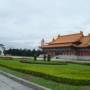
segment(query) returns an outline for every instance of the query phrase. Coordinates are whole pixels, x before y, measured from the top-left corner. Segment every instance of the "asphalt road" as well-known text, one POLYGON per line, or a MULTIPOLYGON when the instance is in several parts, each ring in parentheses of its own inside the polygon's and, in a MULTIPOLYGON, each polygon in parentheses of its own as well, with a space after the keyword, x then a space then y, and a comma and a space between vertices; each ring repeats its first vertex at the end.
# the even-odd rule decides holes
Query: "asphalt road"
POLYGON ((33 89, 23 85, 15 81, 13 81, 13 80, 6 77, 0 74, 0 90, 33 90, 33 89))

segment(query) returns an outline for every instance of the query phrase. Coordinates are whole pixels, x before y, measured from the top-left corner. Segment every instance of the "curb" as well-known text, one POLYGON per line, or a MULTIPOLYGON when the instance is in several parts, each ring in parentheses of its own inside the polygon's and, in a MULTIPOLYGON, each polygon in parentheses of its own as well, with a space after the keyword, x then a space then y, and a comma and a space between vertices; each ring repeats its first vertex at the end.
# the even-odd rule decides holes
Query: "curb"
POLYGON ((0 70, 0 74, 1 74, 17 82, 19 82, 19 83, 24 85, 25 86, 32 88, 34 90, 52 90, 50 89, 37 84, 31 82, 21 78, 19 78, 11 74, 0 70))

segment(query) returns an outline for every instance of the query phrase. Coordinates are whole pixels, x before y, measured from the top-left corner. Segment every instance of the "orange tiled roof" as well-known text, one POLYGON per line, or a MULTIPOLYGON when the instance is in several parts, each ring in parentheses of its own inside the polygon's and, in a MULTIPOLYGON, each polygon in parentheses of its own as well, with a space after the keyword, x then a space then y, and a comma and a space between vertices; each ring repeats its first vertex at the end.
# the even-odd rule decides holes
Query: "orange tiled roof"
POLYGON ((50 43, 51 44, 55 44, 68 43, 73 43, 79 41, 81 41, 79 40, 83 37, 83 33, 78 33, 76 34, 66 35, 58 37, 57 39, 50 43))
POLYGON ((49 45, 44 45, 40 47, 42 48, 53 48, 57 47, 55 48, 60 47, 68 47, 72 46, 77 47, 88 47, 88 46, 90 43, 90 35, 86 36, 84 36, 82 32, 78 33, 69 35, 60 36, 59 35, 57 39, 53 39, 53 41, 49 43, 47 44, 49 45), (80 42, 82 44, 79 45, 75 44, 76 42, 80 42))
POLYGON ((88 46, 90 43, 90 35, 86 36, 84 36, 81 40, 81 45, 80 43, 79 47, 88 47, 88 46))
POLYGON ((73 44, 69 43, 65 43, 67 44, 58 44, 46 45, 41 46, 41 48, 55 48, 62 47, 66 47, 73 46, 73 44))

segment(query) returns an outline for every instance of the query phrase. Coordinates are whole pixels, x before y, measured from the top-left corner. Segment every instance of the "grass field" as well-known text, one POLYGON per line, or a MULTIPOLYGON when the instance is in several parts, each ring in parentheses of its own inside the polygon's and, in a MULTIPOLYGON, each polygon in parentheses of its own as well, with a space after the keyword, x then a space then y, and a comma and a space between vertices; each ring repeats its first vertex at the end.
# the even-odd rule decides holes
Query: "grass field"
MULTIPOLYGON (((78 80, 90 82, 90 66, 88 65, 71 64, 61 65, 48 65, 44 64, 46 65, 42 64, 27 64, 21 63, 17 60, 13 61, 0 60, 0 65, 3 65, 7 67, 19 70, 26 70, 28 72, 32 72, 32 71, 36 72, 40 72, 41 75, 42 73, 48 75, 57 77, 61 78, 70 79, 74 81, 78 80)), ((83 87, 81 86, 75 86, 65 85, 58 83, 54 82, 47 80, 43 79, 43 80, 39 78, 39 81, 37 80, 38 78, 37 78, 32 81, 34 81, 41 84, 45 84, 48 88, 50 86, 48 86, 50 83, 53 88, 53 85, 51 84, 53 84, 58 85, 57 89, 56 88, 52 90, 58 90, 59 90, 59 88, 63 87, 61 88, 64 88, 60 90, 76 90, 76 89, 79 90, 85 90, 85 89, 86 88, 86 90, 89 90, 90 89, 86 87, 81 88, 83 87), (48 83, 45 83, 46 82, 48 83)), ((67 81, 68 83, 68 80, 67 81)))
POLYGON ((0 70, 2 70, 6 72, 10 73, 18 77, 29 80, 30 81, 38 84, 52 89, 53 90, 90 90, 90 86, 78 86, 72 85, 74 86, 65 84, 55 82, 53 81, 47 80, 43 78, 38 77, 30 75, 31 74, 27 74, 16 71, 2 67, 0 67, 0 70))

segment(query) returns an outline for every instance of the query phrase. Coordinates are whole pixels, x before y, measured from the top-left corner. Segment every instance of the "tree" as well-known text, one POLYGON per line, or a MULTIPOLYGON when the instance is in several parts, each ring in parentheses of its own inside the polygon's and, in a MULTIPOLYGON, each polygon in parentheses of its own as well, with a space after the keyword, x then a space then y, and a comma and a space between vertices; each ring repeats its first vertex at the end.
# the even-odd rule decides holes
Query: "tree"
POLYGON ((10 54, 8 55, 17 56, 32 56, 33 58, 34 55, 38 56, 43 53, 41 52, 43 51, 32 49, 34 50, 26 49, 9 49, 4 51, 5 55, 10 54))

